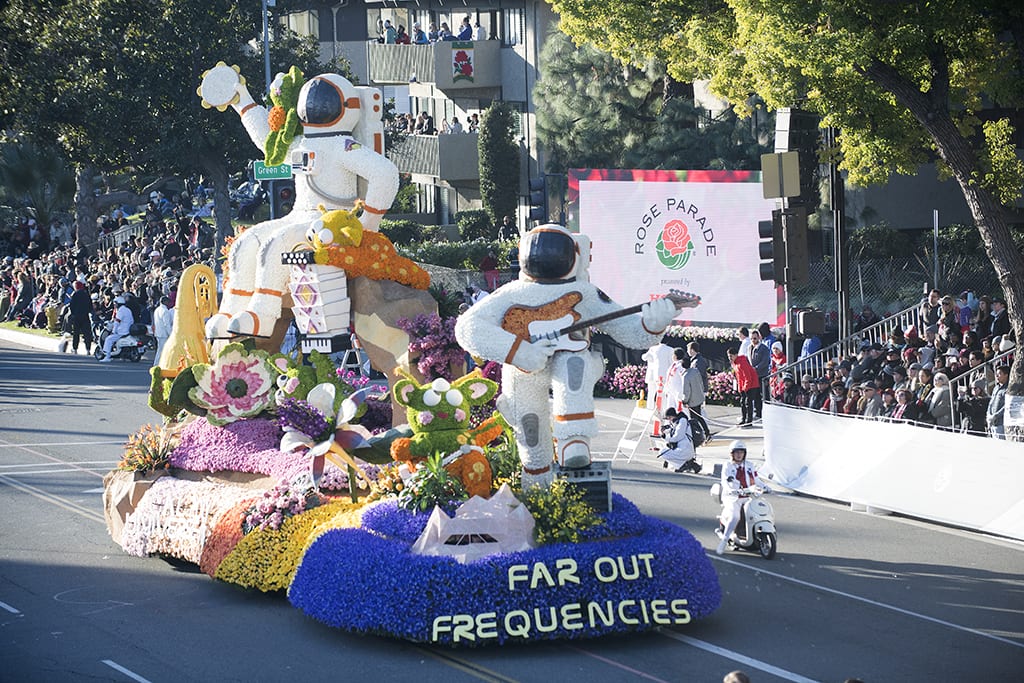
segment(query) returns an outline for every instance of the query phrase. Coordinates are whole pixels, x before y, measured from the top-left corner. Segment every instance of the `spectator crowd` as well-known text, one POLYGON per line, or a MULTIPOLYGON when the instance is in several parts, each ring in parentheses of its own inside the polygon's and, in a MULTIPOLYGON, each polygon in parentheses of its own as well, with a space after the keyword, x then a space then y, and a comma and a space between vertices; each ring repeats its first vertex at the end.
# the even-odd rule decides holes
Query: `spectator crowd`
POLYGON ((98 218, 100 234, 113 236, 109 241, 118 244, 104 249, 86 246, 64 225, 52 226, 45 240, 30 218, 16 226, 6 254, 0 255, 0 320, 17 322, 19 326, 75 335, 66 351, 77 353, 83 340, 85 353, 91 354, 95 347, 94 328, 111 319, 117 308, 116 299, 122 298, 131 310, 135 322, 152 326, 154 312, 161 307, 161 300, 173 307, 181 271, 195 262, 213 266, 213 226, 202 219, 189 196, 184 193, 168 199, 155 192, 135 223, 128 218, 128 206, 98 218))
MULTIPOLYGON (((904 329, 894 324, 884 343, 864 341, 856 354, 829 359, 821 375, 799 374, 787 370, 782 344, 771 337, 771 329, 766 323, 751 331, 744 327, 736 331, 740 347, 729 352, 741 399, 742 423, 747 424, 759 418, 762 395, 766 392, 773 402, 840 415, 904 422, 995 437, 1004 438, 1003 416, 1014 341, 1004 299, 965 291, 955 298, 933 289, 919 304, 915 323, 904 329)), ((884 322, 867 308, 856 331, 884 322)))

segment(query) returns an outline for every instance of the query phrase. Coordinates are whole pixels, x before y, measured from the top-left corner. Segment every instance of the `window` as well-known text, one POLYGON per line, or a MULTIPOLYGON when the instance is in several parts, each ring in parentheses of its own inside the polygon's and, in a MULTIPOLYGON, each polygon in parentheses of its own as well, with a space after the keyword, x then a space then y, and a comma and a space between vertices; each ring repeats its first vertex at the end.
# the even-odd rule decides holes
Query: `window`
POLYGON ((502 32, 501 37, 503 46, 514 46, 521 43, 525 34, 525 10, 522 8, 512 8, 502 10, 502 32))

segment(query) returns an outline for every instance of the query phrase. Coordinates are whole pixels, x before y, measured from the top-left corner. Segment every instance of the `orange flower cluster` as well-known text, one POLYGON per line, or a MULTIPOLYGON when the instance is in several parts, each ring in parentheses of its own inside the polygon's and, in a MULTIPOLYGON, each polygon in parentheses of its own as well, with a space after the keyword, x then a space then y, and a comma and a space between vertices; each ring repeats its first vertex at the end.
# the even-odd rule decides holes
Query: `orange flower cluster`
POLYGON ((258 496, 241 501, 218 519, 208 535, 206 543, 203 548, 199 566, 201 571, 215 578, 217 568, 243 537, 243 522, 251 506, 258 500, 258 496))
POLYGON ((365 276, 374 280, 390 280, 425 291, 430 285, 430 275, 411 260, 397 254, 394 246, 388 238, 380 233, 367 231, 363 233, 361 244, 357 246, 328 246, 316 252, 316 262, 323 265, 331 265, 344 269, 349 277, 365 276))
POLYGON ((286 112, 283 106, 275 106, 268 112, 268 123, 271 131, 278 131, 284 126, 286 119, 286 112))
POLYGON ((249 226, 236 226, 237 234, 225 236, 223 245, 221 249, 221 255, 223 258, 222 269, 223 277, 223 281, 227 282, 229 272, 227 256, 233 243, 249 226))

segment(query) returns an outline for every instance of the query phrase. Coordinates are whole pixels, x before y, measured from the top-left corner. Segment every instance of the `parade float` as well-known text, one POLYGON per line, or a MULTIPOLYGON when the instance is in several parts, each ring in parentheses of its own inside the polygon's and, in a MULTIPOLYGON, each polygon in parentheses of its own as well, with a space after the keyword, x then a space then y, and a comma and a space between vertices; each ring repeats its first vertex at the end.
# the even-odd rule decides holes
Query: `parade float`
POLYGON ((717 577, 702 547, 686 529, 642 514, 632 502, 612 491, 608 464, 591 461, 588 439, 596 432, 592 397, 601 362, 590 350, 585 329, 594 324, 625 344, 642 349, 655 344, 684 301, 661 299, 625 310, 601 294, 586 278, 587 240, 553 225, 533 230, 522 241, 520 278, 469 309, 455 324, 455 339, 488 370, 466 373, 450 363, 431 373, 430 350, 410 336, 410 317, 436 315, 425 272, 401 257, 375 227, 398 187, 381 148, 363 147, 354 136, 361 131, 378 142, 379 93, 329 73, 304 82, 296 69, 274 81, 270 112, 252 101, 236 68, 220 64, 206 74, 198 92, 207 106, 235 109, 269 161, 294 159, 296 206, 288 216, 253 227, 231 243, 221 302, 212 270, 196 265, 181 275, 174 331, 152 373, 149 405, 162 419, 129 437, 119 468, 105 477, 104 506, 111 538, 130 556, 160 556, 190 563, 217 580, 260 591, 281 591, 303 613, 344 631, 458 646, 600 636, 681 625, 713 613, 721 599, 717 577), (339 370, 325 352, 278 353, 273 327, 290 314, 304 340, 357 335, 386 384, 339 370), (356 197, 356 176, 366 179, 367 194, 356 197))

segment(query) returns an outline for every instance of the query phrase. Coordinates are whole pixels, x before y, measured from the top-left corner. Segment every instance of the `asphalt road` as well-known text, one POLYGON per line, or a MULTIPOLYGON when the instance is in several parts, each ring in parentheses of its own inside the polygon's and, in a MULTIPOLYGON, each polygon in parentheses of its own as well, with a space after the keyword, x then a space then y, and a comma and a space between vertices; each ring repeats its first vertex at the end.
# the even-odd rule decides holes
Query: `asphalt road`
MULTIPOLYGON (((723 604, 713 616, 683 627, 636 636, 534 645, 453 650, 341 633, 306 618, 281 595, 246 591, 157 558, 127 557, 107 536, 101 505, 102 475, 115 466, 127 434, 158 417, 145 406, 148 364, 99 364, 85 357, 64 356, 0 341, 0 681, 276 681, 317 676, 339 680, 442 681, 720 681, 726 672, 742 668, 755 681, 964 681, 1017 678, 1024 662, 1024 545, 898 517, 870 516, 831 502, 781 494, 774 497, 780 552, 771 562, 749 553, 710 554, 723 588, 723 604)), ((645 442, 631 462, 616 460, 612 486, 646 512, 688 528, 712 550, 717 504, 707 495, 711 477, 675 474, 660 467, 645 442)), ((610 457, 634 406, 628 401, 599 400, 602 431, 594 449, 610 457)), ((742 434, 757 454, 758 430, 730 429, 702 451, 707 471, 722 457, 729 438, 742 434)), ((719 408, 712 416, 725 424, 735 413, 719 408)))

